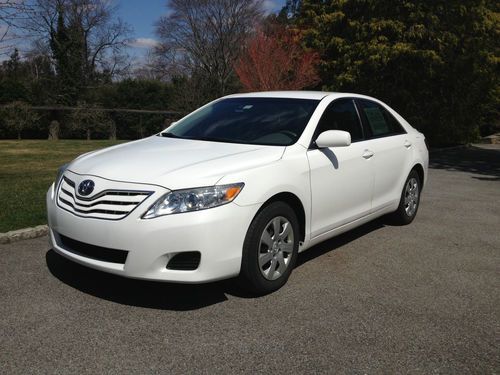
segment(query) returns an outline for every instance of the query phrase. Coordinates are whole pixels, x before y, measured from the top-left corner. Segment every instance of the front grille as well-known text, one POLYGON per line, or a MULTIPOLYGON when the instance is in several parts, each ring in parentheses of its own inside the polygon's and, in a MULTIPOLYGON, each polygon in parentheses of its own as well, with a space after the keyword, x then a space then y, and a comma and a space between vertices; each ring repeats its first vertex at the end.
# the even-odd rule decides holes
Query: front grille
POLYGON ((176 270, 184 270, 182 271, 196 270, 199 265, 201 256, 200 252, 195 251, 191 252, 184 252, 176 254, 175 256, 171 258, 167 265, 167 269, 176 270))
POLYGON ((81 197, 76 194, 77 188, 75 182, 64 175, 58 190, 57 200, 58 206, 78 216, 104 219, 117 220, 124 218, 148 197, 153 192, 147 191, 117 190, 105 190, 98 193, 91 197, 81 197))
POLYGON ((82 256, 93 259, 106 262, 124 264, 128 255, 128 251, 114 249, 102 247, 81 242, 59 234, 58 236, 60 240, 59 245, 66 250, 76 254, 82 256))

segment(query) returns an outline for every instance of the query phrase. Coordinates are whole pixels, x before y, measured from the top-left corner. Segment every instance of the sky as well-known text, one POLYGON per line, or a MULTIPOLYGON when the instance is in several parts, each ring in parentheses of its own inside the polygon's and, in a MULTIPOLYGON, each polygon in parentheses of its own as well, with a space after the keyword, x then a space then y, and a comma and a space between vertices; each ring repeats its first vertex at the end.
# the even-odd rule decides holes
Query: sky
MULTIPOLYGON (((154 23, 163 15, 167 12, 166 4, 168 0, 117 0, 119 16, 133 28, 132 38, 134 39, 130 44, 130 52, 134 57, 139 57, 145 53, 147 49, 155 45, 154 23)), ((284 5, 287 0, 264 0, 264 7, 267 12, 278 12, 284 5)))
POLYGON ((122 0, 117 2, 118 5, 119 17, 133 27, 133 37, 135 41, 131 46, 139 49, 143 48, 145 49, 154 46, 155 41, 154 28, 154 24, 160 17, 162 15, 166 13, 166 0, 122 0))
MULTIPOLYGON (((117 15, 132 27, 128 52, 135 62, 140 64, 149 49, 156 44, 155 23, 161 16, 167 13, 167 9, 166 5, 169 0, 113 0, 117 6, 117 15)), ((12 40, 4 40, 3 44, 9 46, 3 50, 0 47, 0 62, 9 58, 11 46, 15 46, 23 53, 30 48, 25 39, 21 38, 17 38, 12 40)), ((267 13, 278 12, 284 5, 287 0, 263 0, 264 9, 267 13)), ((0 34, 4 31, 4 25, 0 24, 0 34)))

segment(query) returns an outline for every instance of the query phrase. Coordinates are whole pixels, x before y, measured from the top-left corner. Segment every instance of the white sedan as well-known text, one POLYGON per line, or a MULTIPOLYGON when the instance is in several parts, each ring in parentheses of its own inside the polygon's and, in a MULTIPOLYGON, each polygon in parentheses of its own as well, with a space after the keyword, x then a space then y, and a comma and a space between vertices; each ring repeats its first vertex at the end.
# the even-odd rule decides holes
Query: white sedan
POLYGON ((76 262, 99 270, 133 278, 186 283, 199 283, 238 276, 243 286, 256 293, 263 294, 279 289, 288 279, 300 252, 318 243, 386 214, 401 224, 411 223, 417 212, 422 189, 427 180, 428 154, 424 136, 387 105, 374 98, 355 94, 298 91, 294 92, 270 92, 230 95, 207 104, 154 136, 82 155, 60 169, 56 180, 47 193, 47 203, 51 245, 56 252, 76 262))

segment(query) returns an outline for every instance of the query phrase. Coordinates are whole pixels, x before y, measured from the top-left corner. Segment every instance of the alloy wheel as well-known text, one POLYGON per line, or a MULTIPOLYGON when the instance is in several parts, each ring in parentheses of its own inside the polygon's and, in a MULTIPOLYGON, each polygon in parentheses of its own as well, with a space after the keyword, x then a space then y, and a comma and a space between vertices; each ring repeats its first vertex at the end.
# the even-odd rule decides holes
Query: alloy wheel
POLYGON ((268 280, 275 280, 284 274, 290 263, 294 247, 294 233, 292 225, 289 220, 281 216, 273 218, 266 226, 261 236, 258 257, 259 268, 263 276, 268 280))
POLYGON ((411 217, 415 214, 418 206, 419 196, 419 188, 417 179, 412 177, 408 181, 405 189, 404 204, 405 211, 408 216, 411 217))

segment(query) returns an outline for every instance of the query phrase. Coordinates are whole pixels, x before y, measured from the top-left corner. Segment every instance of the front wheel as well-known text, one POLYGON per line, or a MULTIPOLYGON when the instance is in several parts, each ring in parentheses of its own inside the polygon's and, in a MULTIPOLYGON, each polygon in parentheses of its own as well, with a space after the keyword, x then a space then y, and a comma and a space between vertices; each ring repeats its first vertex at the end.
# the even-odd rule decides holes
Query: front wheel
POLYGON ((421 183, 420 178, 418 174, 415 170, 412 170, 409 175, 404 185, 400 200, 400 203, 397 210, 393 213, 393 218, 396 223, 402 225, 410 224, 414 219, 417 213, 419 206, 420 201, 421 183))
POLYGON ((244 242, 240 281, 243 287, 254 294, 265 294, 275 291, 285 284, 295 264, 297 256, 300 232, 297 217, 292 208, 283 202, 274 202, 261 210, 254 219, 249 228, 244 242))

